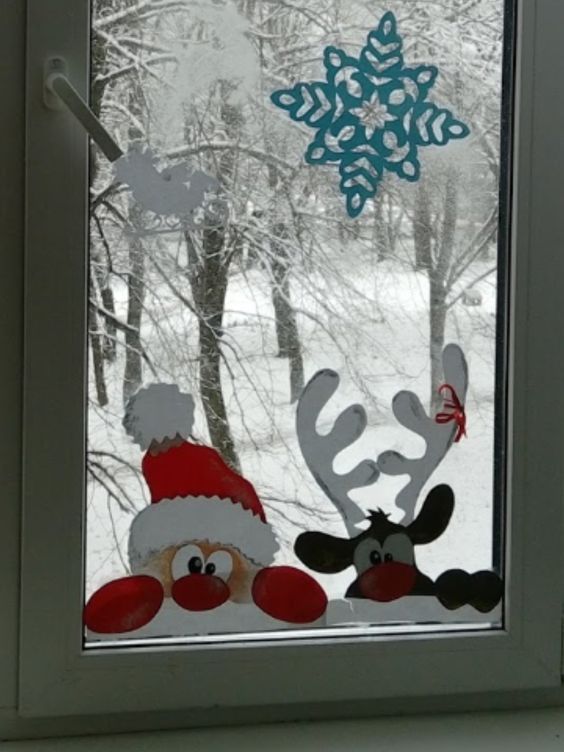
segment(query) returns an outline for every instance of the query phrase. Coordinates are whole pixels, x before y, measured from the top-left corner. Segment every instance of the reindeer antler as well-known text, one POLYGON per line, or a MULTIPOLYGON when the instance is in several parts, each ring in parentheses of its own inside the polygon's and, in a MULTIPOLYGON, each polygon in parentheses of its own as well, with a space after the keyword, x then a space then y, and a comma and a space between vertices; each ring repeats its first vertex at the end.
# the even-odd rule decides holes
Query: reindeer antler
POLYGON ((339 386, 339 375, 333 371, 326 369, 315 374, 305 387, 299 399, 296 418, 298 439, 301 451, 309 469, 317 483, 341 514, 349 535, 358 533, 355 525, 365 519, 365 515, 355 502, 348 497, 348 492, 355 488, 361 488, 375 483, 380 474, 376 462, 369 460, 363 460, 352 470, 344 474, 334 473, 333 463, 336 456, 361 436, 368 422, 364 408, 357 404, 350 406, 338 416, 331 431, 324 437, 316 431, 316 422, 320 413, 339 386))
MULTIPOLYGON (((423 438, 427 445, 424 455, 420 458, 410 459, 395 451, 385 451, 379 455, 377 465, 381 472, 390 475, 410 475, 410 480, 397 496, 396 504, 404 513, 403 523, 413 521, 416 503, 422 488, 434 470, 445 456, 453 442, 458 431, 456 422, 437 423, 434 417, 429 417, 417 396, 413 392, 401 391, 395 397, 392 404, 393 414, 401 424, 423 438)), ((464 405, 468 386, 468 372, 467 365, 463 352, 457 345, 451 344, 444 348, 442 358, 445 381, 452 387, 461 404, 464 405)))

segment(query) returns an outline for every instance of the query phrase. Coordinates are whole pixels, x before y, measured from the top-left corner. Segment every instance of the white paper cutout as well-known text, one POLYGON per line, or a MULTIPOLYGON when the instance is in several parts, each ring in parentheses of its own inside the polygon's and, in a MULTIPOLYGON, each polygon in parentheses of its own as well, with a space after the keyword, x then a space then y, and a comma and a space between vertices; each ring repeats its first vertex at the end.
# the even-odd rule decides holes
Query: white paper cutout
POLYGON ((202 96, 208 97, 215 84, 219 81, 228 82, 228 86, 224 86, 223 96, 232 104, 238 104, 248 96, 256 94, 260 87, 261 70, 255 47, 249 34, 251 27, 250 21, 240 13, 232 0, 203 0, 191 3, 190 12, 192 18, 201 24, 203 39, 197 43, 184 45, 176 50, 179 61, 176 89, 182 101, 192 104, 195 97, 202 96))
MULTIPOLYGON (((412 392, 402 391, 395 395, 392 405, 394 415, 400 423, 422 437, 427 445, 424 455, 416 459, 407 458, 398 452, 390 450, 381 453, 376 461, 365 459, 349 472, 343 474, 335 473, 332 466, 336 456, 361 436, 367 424, 366 412, 361 405, 351 405, 339 414, 330 433, 321 436, 315 428, 319 415, 339 387, 339 375, 333 371, 326 369, 315 374, 305 387, 298 402, 296 428, 300 448, 309 469, 319 486, 339 511, 351 536, 358 532, 357 525, 365 519, 365 514, 348 495, 351 490, 374 484, 381 473, 392 475, 406 475, 411 478, 398 495, 395 503, 404 513, 403 523, 412 521, 419 494, 425 483, 442 460, 455 440, 458 430, 457 422, 437 423, 434 417, 428 416, 418 397, 412 392)), ((451 343, 444 348, 442 356, 445 382, 452 386, 464 406, 468 385, 468 370, 465 357, 460 347, 451 343)))
POLYGON ((154 383, 145 388, 139 389, 127 402, 123 425, 128 435, 144 450, 148 449, 153 441, 161 442, 166 438, 172 439, 178 435, 184 439, 188 438, 192 430, 194 419, 194 400, 191 394, 181 392, 176 384, 154 383))
MULTIPOLYGON (((502 608, 501 604, 486 615, 469 606, 464 606, 455 611, 445 609, 434 597, 412 596, 389 603, 378 603, 361 599, 338 599, 330 601, 325 615, 315 622, 302 626, 306 630, 328 627, 361 627, 395 625, 407 625, 412 632, 414 628, 427 629, 429 624, 454 625, 481 625, 498 624, 501 619, 502 608)), ((150 623, 139 629, 128 633, 102 634, 87 630, 88 641, 102 641, 139 640, 153 638, 204 636, 217 634, 265 632, 296 630, 297 625, 273 619, 252 604, 239 604, 228 602, 209 612, 191 613, 181 608, 171 599, 166 599, 157 616, 150 623)))
POLYGON ((186 164, 175 165, 159 171, 156 166, 157 159, 149 149, 134 144, 125 155, 114 163, 116 178, 130 188, 133 197, 143 208, 160 216, 175 216, 181 219, 186 226, 193 226, 198 220, 198 212, 204 209, 205 203, 209 195, 219 188, 218 181, 200 170, 191 171, 186 164))
POLYGON ((152 504, 140 512, 132 522, 129 541, 129 558, 133 574, 141 571, 148 556, 166 548, 205 539, 211 543, 224 543, 236 548, 254 563, 264 566, 272 563, 279 546, 270 524, 264 522, 250 510, 244 508, 229 498, 201 497, 177 497, 152 504))
POLYGON ((367 459, 358 464, 354 469, 344 474, 336 473, 333 468, 335 457, 360 437, 367 425, 367 415, 362 405, 353 405, 349 407, 338 416, 331 431, 325 435, 318 434, 316 424, 320 413, 338 388, 340 379, 334 371, 326 369, 315 374, 305 387, 299 399, 296 417, 296 429, 301 452, 310 471, 318 484, 339 511, 350 534, 356 533, 356 525, 364 521, 366 516, 362 510, 348 495, 351 490, 367 486, 376 482, 380 474, 376 462, 367 459))
MULTIPOLYGON (((447 423, 438 423, 435 419, 427 414, 418 397, 413 392, 401 391, 394 397, 392 405, 394 414, 399 423, 423 438, 427 444, 423 456, 416 458, 408 458, 396 451, 391 450, 380 453, 377 463, 381 472, 388 475, 408 475, 410 480, 396 497, 395 504, 405 513, 402 522, 407 523, 413 519, 416 505, 421 490, 435 469, 443 459, 455 440, 458 430, 457 422, 447 423)), ((450 344, 445 347, 442 354, 444 382, 452 386, 462 405, 464 405, 468 387, 468 369, 464 353, 458 345, 450 344)))
MULTIPOLYGON (((88 641, 113 641, 155 638, 204 636, 218 634, 236 634, 283 630, 300 628, 294 624, 274 619, 253 604, 240 604, 229 601, 210 611, 197 613, 187 611, 179 606, 171 599, 166 599, 156 617, 142 628, 126 633, 113 633, 100 634, 88 629, 86 633, 88 641)), ((316 621, 304 626, 306 629, 326 626, 326 617, 324 616, 316 621)))

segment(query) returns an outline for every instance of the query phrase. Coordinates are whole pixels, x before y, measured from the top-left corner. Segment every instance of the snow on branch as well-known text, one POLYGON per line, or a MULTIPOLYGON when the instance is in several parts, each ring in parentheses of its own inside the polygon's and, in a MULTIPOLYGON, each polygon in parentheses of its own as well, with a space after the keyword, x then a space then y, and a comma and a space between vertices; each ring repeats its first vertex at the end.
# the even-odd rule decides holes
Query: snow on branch
MULTIPOLYGON (((391 450, 380 453, 376 464, 382 473, 393 476, 408 475, 410 480, 396 497, 396 504, 404 513, 403 523, 413 521, 417 501, 422 488, 447 453, 455 439, 458 429, 456 422, 439 423, 427 414, 419 399, 413 392, 401 391, 395 397, 392 404, 393 413, 400 424, 422 437, 427 444, 423 456, 416 458, 408 458, 398 452, 391 450)), ((453 389, 461 404, 464 405, 468 386, 468 369, 464 354, 457 345, 451 344, 444 348, 442 356, 444 379, 453 389)))
POLYGON ((167 152, 166 156, 170 159, 180 158, 210 151, 228 151, 233 150, 263 162, 288 171, 294 171, 300 167, 300 165, 292 164, 273 153, 262 150, 252 146, 246 145, 233 141, 217 141, 206 142, 191 146, 184 146, 173 149, 167 152))
POLYGON ((177 9, 181 9, 185 7, 185 2, 178 0, 141 0, 137 4, 116 12, 102 16, 96 19, 93 24, 93 29, 96 31, 130 21, 130 19, 137 19, 141 14, 146 12, 169 11, 177 9))

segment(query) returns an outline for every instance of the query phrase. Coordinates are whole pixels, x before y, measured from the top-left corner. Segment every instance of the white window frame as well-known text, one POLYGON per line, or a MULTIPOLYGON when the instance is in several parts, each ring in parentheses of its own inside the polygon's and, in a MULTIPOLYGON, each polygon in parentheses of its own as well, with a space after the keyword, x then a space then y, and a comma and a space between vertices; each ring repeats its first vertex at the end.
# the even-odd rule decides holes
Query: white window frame
MULTIPOLYGON (((334 716, 346 703, 378 700, 383 708, 405 710, 404 698, 410 698, 409 709, 422 709, 429 696, 560 688, 561 678, 561 633, 564 562, 561 522, 564 454, 564 419, 562 377, 564 370, 564 273, 562 176, 564 172, 564 99, 558 86, 564 63, 560 34, 564 24, 564 5, 558 0, 519 0, 518 60, 513 199, 509 400, 507 567, 506 629, 497 631, 356 638, 289 640, 213 645, 82 649, 84 445, 87 198, 87 139, 69 113, 48 111, 42 103, 44 60, 55 55, 65 57, 73 85, 85 96, 88 88, 89 17, 87 0, 28 0, 27 91, 25 345, 22 542, 18 717, 28 719, 137 713, 129 727, 144 727, 143 714, 182 710, 188 723, 223 723, 265 705, 265 717, 305 717, 312 714, 334 716)), ((118 728, 118 721, 107 720, 105 729, 118 728)))

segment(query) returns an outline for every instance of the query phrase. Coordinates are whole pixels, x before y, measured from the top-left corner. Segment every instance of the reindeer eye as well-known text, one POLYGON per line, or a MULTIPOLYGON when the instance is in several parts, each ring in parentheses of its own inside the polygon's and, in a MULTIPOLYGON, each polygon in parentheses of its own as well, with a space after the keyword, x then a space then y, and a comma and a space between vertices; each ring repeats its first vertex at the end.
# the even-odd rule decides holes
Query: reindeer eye
POLYGON ((384 556, 384 561, 387 562, 393 561, 393 557, 391 553, 386 553, 384 556))
POLYGON ((369 557, 371 564, 376 565, 380 564, 382 560, 381 553, 378 551, 372 551, 369 556, 369 557))
POLYGON ((372 567, 381 563, 383 555, 380 543, 375 538, 367 537, 359 541, 354 552, 353 563, 358 573, 363 573, 372 567))

